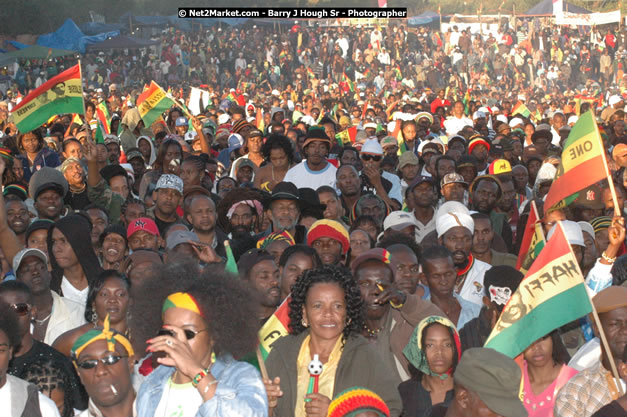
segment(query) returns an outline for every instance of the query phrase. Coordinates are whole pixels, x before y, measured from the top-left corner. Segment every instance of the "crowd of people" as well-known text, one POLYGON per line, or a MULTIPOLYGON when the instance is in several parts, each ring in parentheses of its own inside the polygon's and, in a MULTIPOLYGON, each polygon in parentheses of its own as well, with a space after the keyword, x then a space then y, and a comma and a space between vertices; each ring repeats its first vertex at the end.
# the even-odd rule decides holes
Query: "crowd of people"
POLYGON ((627 416, 627 256, 624 215, 627 180, 625 41, 622 30, 557 27, 530 20, 503 24, 496 34, 478 34, 452 27, 447 33, 393 22, 384 27, 324 27, 316 25, 214 27, 206 32, 182 33, 169 28, 156 36, 162 44, 142 52, 88 54, 82 58, 85 114, 58 114, 38 129, 20 132, 10 111, 32 90, 74 64, 76 58, 20 61, 0 71, 0 142, 0 263, 0 411, 8 416, 178 416, 506 416, 627 416), (513 359, 484 345, 524 276, 519 260, 526 260, 523 238, 532 209, 538 211, 538 225, 548 242, 561 226, 578 263, 599 321, 583 317, 545 334, 513 359), (608 161, 608 179, 581 189, 568 204, 546 207, 543 201, 561 167, 561 153, 575 123, 587 112, 593 113, 608 161), (138 94, 155 80, 176 103, 152 124, 145 124, 137 105, 138 94), (266 326, 278 320, 280 310, 287 332, 264 353, 258 344, 266 326), (191 102, 191 87, 207 91, 208 101, 191 102))

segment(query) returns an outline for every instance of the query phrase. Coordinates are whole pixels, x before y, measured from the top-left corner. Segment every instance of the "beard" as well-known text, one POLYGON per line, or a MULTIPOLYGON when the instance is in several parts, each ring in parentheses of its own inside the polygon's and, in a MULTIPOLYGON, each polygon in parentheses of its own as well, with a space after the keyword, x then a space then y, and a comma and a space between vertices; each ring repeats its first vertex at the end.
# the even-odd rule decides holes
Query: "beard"
POLYGON ((241 227, 243 226, 236 226, 238 227, 233 227, 231 230, 231 234, 233 239, 241 239, 247 237, 251 235, 251 228, 241 227))

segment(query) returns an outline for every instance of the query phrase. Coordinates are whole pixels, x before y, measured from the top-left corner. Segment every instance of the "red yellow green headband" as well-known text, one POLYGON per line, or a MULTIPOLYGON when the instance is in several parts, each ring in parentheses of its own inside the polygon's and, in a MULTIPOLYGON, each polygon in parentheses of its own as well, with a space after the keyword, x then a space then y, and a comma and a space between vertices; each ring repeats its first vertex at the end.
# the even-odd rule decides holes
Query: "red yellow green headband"
POLYGON ((180 308, 188 310, 193 312, 203 317, 203 315, 195 299, 190 294, 181 292, 177 292, 172 294, 168 296, 164 302, 162 309, 162 316, 169 308, 180 308))

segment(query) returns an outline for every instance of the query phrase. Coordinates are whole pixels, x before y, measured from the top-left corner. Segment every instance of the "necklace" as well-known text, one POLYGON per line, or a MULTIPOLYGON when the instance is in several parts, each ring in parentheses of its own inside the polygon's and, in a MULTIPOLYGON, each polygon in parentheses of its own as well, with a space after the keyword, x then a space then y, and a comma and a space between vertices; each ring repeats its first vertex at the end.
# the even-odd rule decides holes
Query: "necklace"
POLYGON ((52 310, 46 317, 40 320, 36 319, 34 319, 35 322, 39 324, 41 324, 45 322, 50 319, 52 312, 52 310))
POLYGON ((365 323, 363 326, 364 330, 368 333, 368 337, 375 337, 381 332, 382 328, 383 327, 381 327, 377 329, 370 329, 365 323))

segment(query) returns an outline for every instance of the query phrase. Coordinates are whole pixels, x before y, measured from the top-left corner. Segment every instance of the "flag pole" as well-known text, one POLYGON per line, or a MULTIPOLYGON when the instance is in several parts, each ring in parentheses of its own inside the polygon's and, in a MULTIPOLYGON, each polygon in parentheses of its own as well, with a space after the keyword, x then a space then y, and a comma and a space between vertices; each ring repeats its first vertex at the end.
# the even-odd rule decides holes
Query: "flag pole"
POLYGON ((597 327, 602 344, 607 356, 611 369, 611 371, 614 377, 618 381, 618 389, 621 396, 625 394, 623 390, 622 385, 620 382, 621 379, 617 370, 615 362, 610 349, 604 332, 597 312, 595 307, 587 291, 586 292, 588 295, 592 309, 592 314, 597 327))
POLYGON ((86 112, 85 105, 85 99, 83 90, 83 86, 82 71, 81 62, 80 58, 78 59, 79 75, 81 86, 83 109, 83 113, 82 113, 85 117, 86 112))
POLYGON ((259 368, 263 379, 270 379, 261 352, 259 345, 256 348, 256 356, 259 364, 259 368))
MULTIPOLYGON (((617 381, 619 381, 617 385, 621 396, 624 395, 622 385, 620 382, 621 378, 617 370, 615 362, 608 344, 607 339, 602 327, 598 313, 591 298, 589 293, 586 288, 586 294, 590 303, 593 317, 595 323, 604 349, 608 358, 612 374, 617 381)), ((579 266, 576 262, 575 262, 577 270, 583 279, 583 275, 579 266)), ((558 224, 565 236, 566 235, 562 225, 562 221, 558 221, 558 224)), ((571 254, 572 252, 572 246, 571 248, 571 254)))

